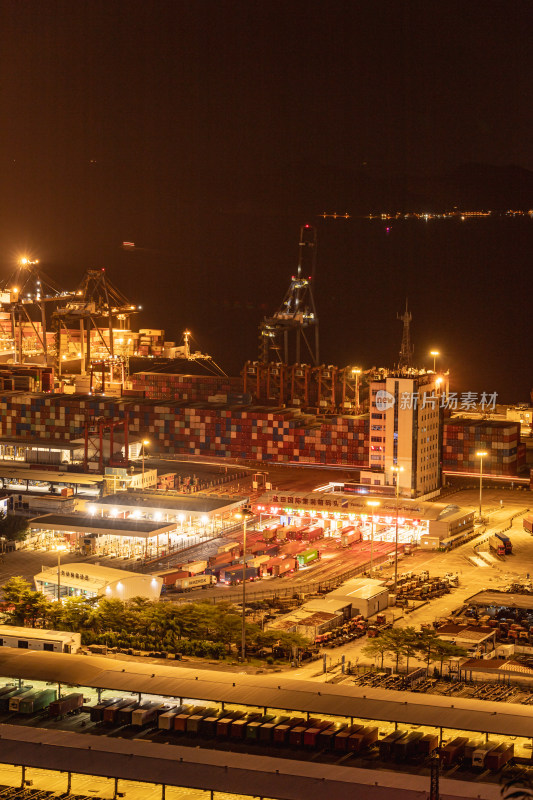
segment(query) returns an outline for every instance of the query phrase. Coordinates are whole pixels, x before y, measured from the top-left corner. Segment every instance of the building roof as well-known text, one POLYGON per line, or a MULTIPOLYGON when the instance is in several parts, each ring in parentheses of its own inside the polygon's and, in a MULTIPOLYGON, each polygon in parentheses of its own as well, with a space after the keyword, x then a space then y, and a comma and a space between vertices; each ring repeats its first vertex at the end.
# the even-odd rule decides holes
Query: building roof
POLYGON ((460 640, 476 642, 482 642, 490 638, 494 638, 496 632, 495 629, 485 630, 473 627, 462 627, 464 626, 450 624, 438 628, 438 635, 440 638, 447 637, 445 638, 452 637, 460 640))
POLYGON ((239 500, 199 494, 190 495, 172 494, 165 492, 160 494, 144 492, 122 492, 99 499, 99 500, 91 504, 100 509, 106 509, 110 507, 143 509, 147 512, 154 510, 171 511, 172 513, 181 512, 192 514, 206 514, 227 511, 234 507, 242 505, 247 499, 240 498, 239 500))
POLYGON ((23 482, 27 480, 79 485, 95 485, 101 483, 104 479, 103 474, 77 472, 79 471, 68 472, 59 470, 47 470, 22 467, 17 466, 16 462, 5 461, 0 463, 0 477, 11 479, 19 478, 23 482))
MULTIPOLYGON (((108 585, 121 581, 125 583, 134 580, 145 582, 153 580, 162 585, 162 579, 154 576, 83 562, 61 564, 60 570, 61 585, 94 590, 98 590, 108 585)), ((35 581, 43 581, 57 585, 58 571, 57 566, 49 566, 33 577, 35 581)))
MULTIPOLYGON (((68 642, 72 641, 73 637, 81 635, 68 631, 60 631, 37 628, 19 627, 8 625, 0 625, 0 636, 30 637, 34 639, 40 639, 66 641, 68 642)), ((56 573, 57 576, 57 568, 56 573)))
POLYGON ((469 598, 466 602, 472 605, 487 607, 493 606, 497 607, 518 608, 528 610, 533 610, 533 595, 523 595, 511 593, 494 591, 482 591, 469 598))
POLYGON ((165 523, 142 520, 110 518, 98 517, 100 516, 47 514, 30 520, 30 529, 64 531, 88 534, 92 533, 102 535, 107 534, 143 538, 149 538, 176 530, 176 523, 165 523))
POLYGON ((500 735, 531 737, 531 707, 517 704, 507 704, 464 698, 375 689, 345 684, 326 684, 288 678, 283 675, 246 675, 185 668, 176 664, 169 666, 67 654, 0 648, 0 674, 6 677, 59 682, 74 685, 128 692, 247 705, 254 707, 264 707, 367 720, 378 720, 500 735))
POLYGON ((27 437, 8 437, 2 436, 1 445, 25 446, 31 448, 35 448, 59 450, 68 450, 72 451, 77 450, 84 446, 84 440, 65 440, 35 437, 31 438, 27 437))
MULTIPOLYGON (((379 507, 375 510, 375 514, 395 517, 397 506, 395 497, 390 497, 379 494, 373 496, 370 488, 370 493, 366 495, 342 492, 304 492, 284 490, 269 491, 261 495, 259 503, 284 508, 310 508, 320 511, 361 514, 369 514, 370 510, 367 504, 369 500, 374 499, 379 500, 379 507)), ((433 502, 426 502, 415 499, 400 498, 398 504, 399 516, 410 519, 437 520, 444 519, 448 514, 457 512, 461 510, 458 505, 433 502)), ((471 511, 463 511, 466 517, 471 511)))
MULTIPOLYGON (((253 786, 254 795, 287 800, 323 800, 325 792, 337 800, 350 800, 354 797, 364 797, 368 800, 388 800, 393 792, 396 800, 409 800, 426 796, 428 781, 426 776, 384 770, 347 767, 259 755, 155 743, 144 740, 85 735, 68 731, 1 724, 0 729, 1 748, 0 762, 66 772, 117 778, 152 784, 156 783, 226 793, 232 796, 249 796, 253 786)), ((496 784, 452 780, 440 777, 440 792, 448 800, 473 800, 483 794, 484 800, 498 800, 501 788, 496 784)))

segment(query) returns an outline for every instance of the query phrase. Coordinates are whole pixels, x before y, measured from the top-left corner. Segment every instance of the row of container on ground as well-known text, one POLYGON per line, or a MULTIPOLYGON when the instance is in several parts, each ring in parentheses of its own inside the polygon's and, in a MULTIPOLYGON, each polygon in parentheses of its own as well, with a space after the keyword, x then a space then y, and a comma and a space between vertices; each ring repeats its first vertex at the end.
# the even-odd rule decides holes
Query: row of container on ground
POLYGON ((513 743, 486 742, 459 736, 439 748, 438 734, 418 731, 394 730, 380 739, 379 727, 362 724, 336 723, 332 721, 298 716, 267 714, 259 712, 229 711, 203 706, 184 705, 176 706, 158 701, 136 701, 131 698, 109 698, 90 708, 91 721, 112 726, 132 725, 138 727, 151 726, 163 730, 205 739, 212 738, 229 739, 267 745, 357 753, 374 747, 378 748, 380 760, 401 762, 426 758, 439 750, 443 765, 447 767, 464 762, 474 767, 498 771, 514 756, 513 743))

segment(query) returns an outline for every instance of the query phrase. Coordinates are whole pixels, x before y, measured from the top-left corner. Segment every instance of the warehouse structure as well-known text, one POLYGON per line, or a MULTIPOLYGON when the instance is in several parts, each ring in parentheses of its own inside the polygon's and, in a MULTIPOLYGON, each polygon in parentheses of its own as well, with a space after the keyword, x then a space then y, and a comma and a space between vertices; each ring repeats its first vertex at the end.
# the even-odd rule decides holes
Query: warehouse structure
POLYGON ((89 555, 95 555, 111 557, 138 558, 154 557, 167 554, 172 547, 177 545, 180 540, 180 534, 175 523, 157 522, 132 518, 125 519, 96 517, 91 514, 47 514, 28 521, 32 536, 39 537, 48 544, 67 542, 71 551, 79 551, 89 555))
POLYGON ((199 522, 203 525, 219 523, 232 517, 247 500, 247 498, 237 500, 201 494, 187 495, 170 491, 157 493, 146 491, 141 493, 117 493, 97 500, 90 505, 90 512, 101 517, 145 519, 149 520, 171 522, 181 525, 199 522))
POLYGON ((81 647, 81 634, 68 631, 60 631, 37 628, 16 627, 9 625, 0 625, 0 647, 18 648, 18 649, 54 652, 76 653, 81 647))
POLYGON ((67 563, 57 567, 45 568, 33 577, 37 591, 52 599, 75 597, 117 599, 124 601, 137 597, 142 597, 149 600, 159 600, 163 579, 157 576, 147 575, 106 567, 100 565, 79 562, 71 564, 67 563))

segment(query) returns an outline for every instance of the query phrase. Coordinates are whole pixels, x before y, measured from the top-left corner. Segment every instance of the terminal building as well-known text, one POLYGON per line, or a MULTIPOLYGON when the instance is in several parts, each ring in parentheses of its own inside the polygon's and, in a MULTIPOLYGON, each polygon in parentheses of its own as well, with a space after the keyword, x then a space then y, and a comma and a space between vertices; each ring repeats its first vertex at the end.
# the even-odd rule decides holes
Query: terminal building
POLYGON ((77 597, 92 598, 101 597, 126 601, 136 597, 140 597, 150 600, 159 600, 163 579, 152 575, 148 575, 81 562, 61 564, 61 566, 45 568, 34 577, 36 589, 51 599, 77 597))
POLYGON ((420 545, 430 549, 439 547, 443 541, 465 536, 474 529, 474 511, 462 509, 456 505, 401 498, 396 503, 396 498, 377 494, 365 495, 339 491, 331 491, 303 493, 272 491, 264 494, 252 506, 255 512, 279 518, 280 524, 290 526, 312 525, 324 527, 326 535, 337 536, 343 527, 352 525, 360 528, 363 538, 384 542, 395 542, 396 518, 398 514, 398 542, 405 545, 420 545))

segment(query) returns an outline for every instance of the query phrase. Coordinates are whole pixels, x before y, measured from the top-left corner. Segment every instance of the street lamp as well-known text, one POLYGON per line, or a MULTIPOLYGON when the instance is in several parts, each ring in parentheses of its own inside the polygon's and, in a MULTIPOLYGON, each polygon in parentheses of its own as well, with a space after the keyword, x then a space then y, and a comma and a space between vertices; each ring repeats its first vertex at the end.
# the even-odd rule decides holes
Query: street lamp
POLYGON ((482 514, 482 487, 483 465, 483 458, 488 456, 488 451, 476 451, 476 457, 480 459, 480 478, 479 501, 479 517, 481 522, 482 514))
POLYGON ((360 368, 353 368, 351 373, 355 375, 355 387, 356 409, 356 413, 358 413, 360 404, 359 401, 359 376, 362 371, 360 368))
POLYGON ((380 506, 380 501, 374 500, 367 500, 366 505, 372 508, 371 521, 371 542, 370 565, 370 571, 372 574, 373 566, 373 551, 374 529, 374 513, 373 508, 380 506))
POLYGON ((142 455, 142 488, 144 488, 144 483, 145 461, 145 446, 149 445, 151 441, 146 439, 142 441, 142 451, 141 449, 142 455))
POLYGON ((251 512, 245 509, 243 509, 234 515, 236 520, 242 520, 243 524, 243 563, 242 586, 242 618, 241 641, 241 660, 245 662, 246 636, 245 603, 246 599, 246 571, 247 519, 253 516, 251 512))
POLYGON ((394 465, 390 468, 396 474, 396 515, 395 538, 395 560, 394 583, 394 590, 395 596, 397 591, 398 563, 398 546, 399 524, 399 488, 400 474, 404 469, 402 466, 394 465))
POLYGON ((430 350, 430 355, 433 356, 433 371, 435 374, 436 370, 436 359, 440 354, 440 352, 436 350, 432 350, 431 352, 430 350))

